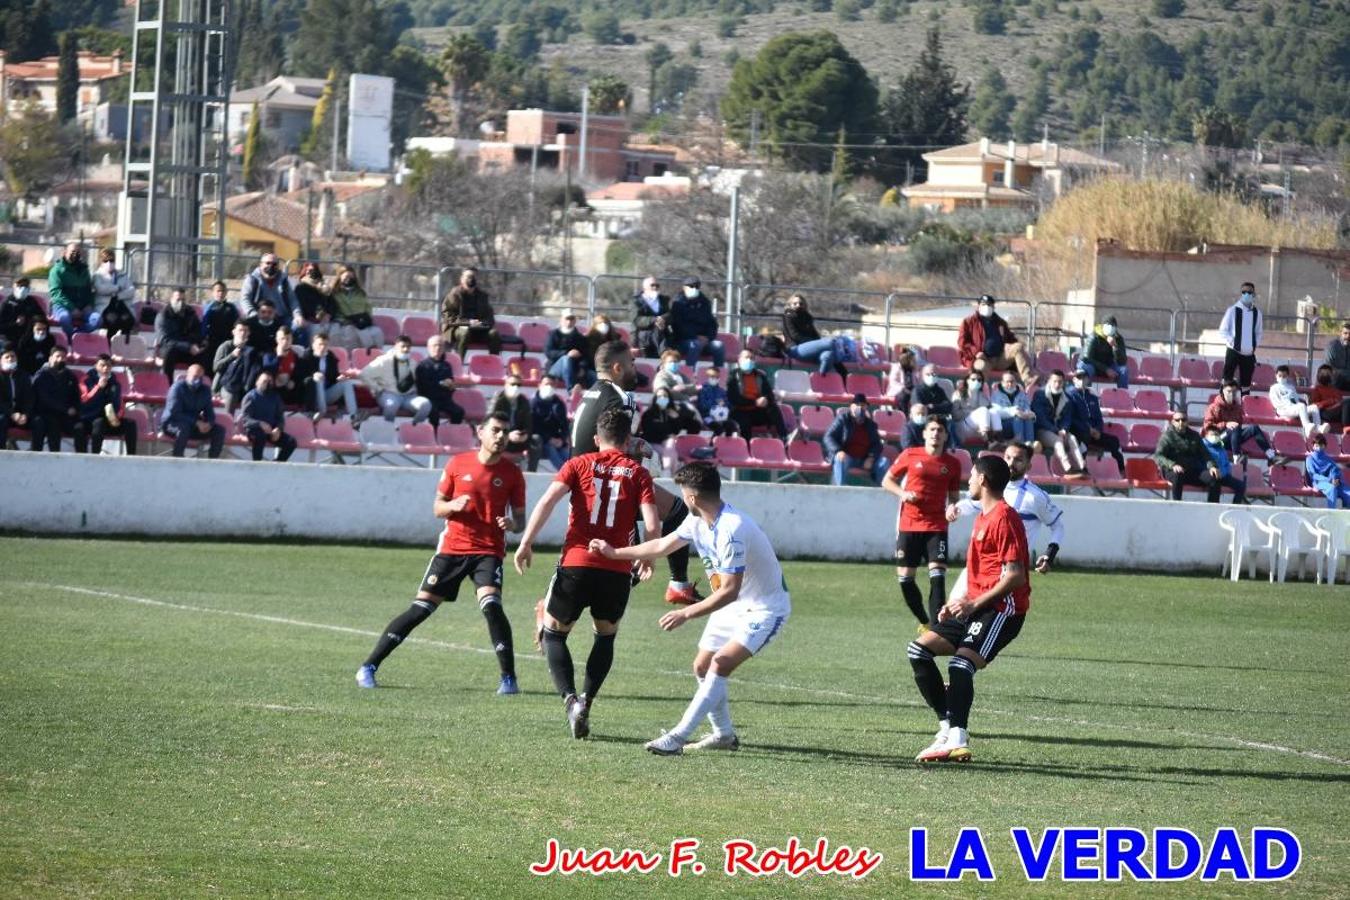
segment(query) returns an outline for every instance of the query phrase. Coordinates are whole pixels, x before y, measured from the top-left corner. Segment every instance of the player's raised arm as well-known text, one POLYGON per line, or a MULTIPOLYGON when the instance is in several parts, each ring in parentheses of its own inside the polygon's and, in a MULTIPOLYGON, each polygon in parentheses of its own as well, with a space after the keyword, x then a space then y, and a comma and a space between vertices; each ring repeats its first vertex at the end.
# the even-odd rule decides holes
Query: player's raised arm
POLYGON ((468 508, 470 497, 465 493, 454 498, 438 493, 433 505, 433 512, 436 518, 448 519, 468 508))
POLYGON ((558 503, 570 490, 569 485, 558 481, 551 483, 533 510, 514 556, 514 565, 518 573, 523 574, 526 568, 531 564, 533 555, 532 545, 539 532, 552 513, 558 503))
MULTIPOLYGON (((640 544, 622 548, 616 548, 602 539, 593 539, 589 545, 589 550, 606 558, 633 561, 649 561, 665 557, 687 545, 688 541, 673 533, 672 534, 646 541, 640 544)), ((644 524, 648 521, 644 510, 644 524)), ((655 517, 654 506, 651 515, 655 517)), ((658 521, 656 531, 660 530, 658 521)))

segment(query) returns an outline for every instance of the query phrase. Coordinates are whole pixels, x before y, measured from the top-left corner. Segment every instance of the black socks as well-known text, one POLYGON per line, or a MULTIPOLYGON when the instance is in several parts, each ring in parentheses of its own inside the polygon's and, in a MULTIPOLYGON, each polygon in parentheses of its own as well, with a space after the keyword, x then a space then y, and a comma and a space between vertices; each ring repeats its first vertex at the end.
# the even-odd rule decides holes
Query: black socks
POLYGON ((612 665, 614 653, 615 634, 604 635, 595 634, 592 648, 586 664, 583 690, 588 702, 594 699, 608 674, 612 665))
POLYGON ((430 601, 415 600, 407 610, 390 622, 385 631, 379 638, 375 647, 364 664, 377 667, 394 649, 406 639, 410 632, 433 613, 437 606, 430 601))
POLYGON ((489 635, 503 675, 515 676, 513 644, 511 627, 500 602, 500 596, 493 594, 480 600, 480 609, 487 623, 489 635))
POLYGON ((967 728, 969 711, 973 702, 973 680, 977 670, 974 663, 964 657, 954 656, 950 659, 948 668, 950 684, 947 693, 949 718, 951 727, 967 728))
POLYGON ((932 653, 915 640, 908 644, 907 653, 914 672, 915 681, 923 698, 934 711, 939 720, 946 719, 948 714, 948 693, 932 653))
POLYGON ((574 668, 572 658, 566 642, 568 634, 544 627, 542 641, 543 649, 556 689, 563 698, 576 693, 574 668))
POLYGON ((925 625, 930 624, 930 619, 924 607, 922 594, 912 575, 899 575, 898 580, 902 595, 907 606, 919 622, 925 625))

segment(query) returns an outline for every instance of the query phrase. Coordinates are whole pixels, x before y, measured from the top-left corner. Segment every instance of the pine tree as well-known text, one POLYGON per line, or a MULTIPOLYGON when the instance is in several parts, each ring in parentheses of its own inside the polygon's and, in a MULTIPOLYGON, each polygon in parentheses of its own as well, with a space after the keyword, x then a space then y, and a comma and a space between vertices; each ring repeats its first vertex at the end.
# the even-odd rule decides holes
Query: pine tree
POLYGON ((650 111, 655 112, 657 88, 656 84, 657 72, 662 66, 673 59, 673 54, 668 46, 662 42, 657 42, 645 53, 645 61, 648 67, 648 103, 650 111))
POLYGON ((626 82, 612 74, 605 73, 593 77, 589 83, 590 110, 596 114, 605 115, 624 114, 631 106, 631 90, 626 82))
POLYGON ((464 111, 469 89, 487 76, 493 57, 482 44, 470 35, 460 34, 451 39, 442 53, 440 63, 450 89, 451 101, 451 130, 453 135, 459 136, 463 127, 464 111))
POLYGON ((1049 110, 1050 100, 1048 77, 1042 69, 1037 74, 1037 78, 1030 93, 1023 101, 1018 108, 1012 124, 1012 128, 1015 139, 1021 141, 1034 140, 1041 131, 1044 118, 1049 110))
POLYGON ((251 110, 243 148, 242 169, 242 179, 245 186, 250 188, 254 186, 259 175, 261 133, 260 128, 261 111, 258 102, 254 101, 251 110))
POLYGON ((57 121, 63 124, 75 120, 78 110, 79 72, 78 65, 78 39, 72 31, 62 32, 59 41, 59 58, 57 72, 56 98, 57 104, 57 121))
POLYGON ((1005 79, 997 69, 989 68, 984 74, 977 86, 971 102, 969 117, 972 131, 978 136, 985 136, 997 139, 1005 139, 1010 132, 1009 118, 1015 106, 1015 99, 1009 91, 1005 79))
POLYGON ((958 83, 954 68, 943 59, 940 30, 934 28, 928 31, 925 47, 914 66, 887 96, 884 112, 890 144, 896 148, 878 163, 879 174, 891 180, 898 180, 906 174, 906 163, 922 168, 922 154, 929 148, 955 145, 964 140, 967 129, 967 112, 970 102, 968 85, 958 83))

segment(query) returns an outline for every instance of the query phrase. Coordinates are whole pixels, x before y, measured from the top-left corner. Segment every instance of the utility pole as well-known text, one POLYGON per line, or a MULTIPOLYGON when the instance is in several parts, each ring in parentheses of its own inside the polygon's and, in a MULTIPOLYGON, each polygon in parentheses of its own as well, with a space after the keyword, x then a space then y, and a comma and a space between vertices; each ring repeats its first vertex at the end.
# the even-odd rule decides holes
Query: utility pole
POLYGON ((335 89, 334 94, 332 143, 330 158, 330 172, 329 179, 333 178, 338 166, 338 154, 339 126, 341 115, 340 89, 335 89))
POLYGON ((570 229, 571 187, 571 166, 564 166, 565 182, 563 217, 563 268, 565 273, 571 274, 570 229))
POLYGON ((313 259, 312 243, 312 239, 314 227, 314 194, 312 184, 307 191, 307 225, 305 245, 305 258, 309 260, 313 259))
POLYGON ((758 161, 758 156, 759 133, 761 117, 761 110, 756 108, 751 111, 749 149, 751 160, 758 161))
POLYGON ((580 139, 579 180, 584 181, 587 176, 587 158, 589 114, 589 84, 582 86, 580 139))
POLYGON ((1099 142, 1098 146, 1099 152, 1099 156, 1104 157, 1105 147, 1106 112, 1103 110, 1100 121, 1099 132, 1099 142))
POLYGON ((1141 177, 1146 177, 1148 164, 1148 147, 1150 139, 1149 133, 1146 129, 1143 133, 1143 139, 1141 143, 1141 177))
POLYGON ((726 300, 725 331, 733 332, 733 312, 738 266, 740 187, 732 187, 730 202, 730 213, 726 279, 726 300))

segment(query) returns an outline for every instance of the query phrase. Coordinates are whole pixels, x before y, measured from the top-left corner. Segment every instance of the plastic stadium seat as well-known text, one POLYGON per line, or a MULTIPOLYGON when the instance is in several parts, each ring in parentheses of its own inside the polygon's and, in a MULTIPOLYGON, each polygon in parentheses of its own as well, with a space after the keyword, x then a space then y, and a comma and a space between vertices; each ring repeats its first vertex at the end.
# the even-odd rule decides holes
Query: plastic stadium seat
POLYGON ((106 336, 101 332, 93 333, 77 333, 73 335, 70 351, 70 363, 92 362, 99 354, 110 352, 106 336))
POLYGON ((533 387, 538 385, 544 372, 543 363, 531 356, 511 357, 506 364, 507 373, 520 378, 524 384, 533 387))
POLYGON ((1272 466, 1268 471, 1271 486, 1277 494, 1296 497, 1322 497, 1321 493, 1315 489, 1304 484, 1304 473, 1291 466, 1272 466))
POLYGON ((1288 420, 1277 415, 1269 397, 1253 394, 1242 399, 1245 423, 1250 424, 1277 425, 1289 424, 1288 420))
POLYGON ((743 467, 754 466, 746 441, 742 437, 728 436, 720 436, 713 439, 713 445, 716 455, 717 464, 732 467, 743 467))
POLYGON ((1308 368, 1306 365, 1291 362, 1289 365, 1297 384, 1306 386, 1310 384, 1310 380, 1308 368))
POLYGON ((831 465, 826 461, 822 446, 814 441, 796 441, 787 446, 789 457, 800 471, 818 473, 827 473, 831 471, 831 465))
POLYGON ((455 395, 455 402, 465 410, 465 421, 476 424, 482 421, 487 415, 487 399, 479 390, 471 389, 457 391, 455 395))
POLYGON ((1062 479, 1053 472, 1047 459, 1043 454, 1034 454, 1029 465, 1027 476, 1033 483, 1040 485, 1057 485, 1062 483, 1062 479))
POLYGON ((550 331, 550 327, 539 323, 524 323, 519 327, 518 335, 522 340, 527 351, 534 352, 542 352, 545 348, 550 331))
POLYGON ((795 402, 813 402, 818 399, 812 388, 810 377, 806 371, 782 369, 778 372, 775 379, 775 391, 780 399, 795 402))
POLYGON ((1115 436, 1119 441, 1123 448, 1130 443, 1129 439, 1128 430, 1124 424, 1115 422, 1104 422, 1103 429, 1103 433, 1115 436))
MULTIPOLYGON (((1302 460, 1308 454, 1308 443, 1301 432, 1286 430, 1274 430, 1270 436, 1270 442, 1273 450, 1278 454, 1294 459, 1302 460)), ((1327 451, 1330 452, 1330 445, 1327 451)))
POLYGON ((1160 356, 1148 356, 1141 359, 1138 383, 1165 386, 1174 386, 1180 384, 1180 380, 1175 377, 1172 361, 1168 357, 1160 356))
POLYGON ((1269 485, 1266 478, 1264 469, 1249 464, 1246 468, 1245 476, 1247 484, 1247 499, 1269 499, 1274 497, 1274 492, 1269 485))
POLYGON ((396 423, 387 420, 382 416, 374 416, 361 423, 359 431, 360 440, 364 451, 368 458, 372 458, 401 451, 401 442, 398 437, 396 423))
POLYGON ((1142 390, 1134 395, 1134 405, 1138 414, 1142 413, 1150 418, 1169 419, 1171 414, 1168 397, 1164 392, 1157 390, 1142 390))
POLYGON ((1165 491, 1170 490, 1170 483, 1163 478, 1154 459, 1150 457, 1135 457, 1126 459, 1126 470, 1125 475, 1133 487, 1153 491, 1165 491))
POLYGON ((472 427, 463 423, 457 424, 442 422, 436 432, 436 442, 451 454, 455 454, 478 448, 478 441, 472 427))
POLYGON ((355 348, 350 351, 350 367, 354 370, 359 370, 363 369, 372 361, 384 352, 381 348, 355 348))
POLYGON ((333 458, 340 459, 347 455, 353 455, 359 460, 363 447, 350 422, 344 419, 335 422, 327 419, 321 419, 315 428, 315 438, 312 445, 317 449, 329 452, 333 458))
POLYGON ((884 394, 880 380, 874 374, 849 374, 846 380, 845 389, 847 394, 862 393, 867 396, 869 403, 875 406, 889 406, 893 403, 892 399, 884 394))
POLYGON ((898 410, 886 408, 877 410, 873 417, 883 440, 898 440, 908 423, 908 417, 906 413, 898 410))
POLYGON ((831 426, 836 415, 832 409, 817 405, 804 405, 799 408, 799 420, 802 431, 809 436, 818 437, 824 434, 831 426))
POLYGON ((349 352, 346 348, 330 346, 330 352, 333 353, 337 364, 337 368, 340 373, 345 372, 351 367, 351 357, 349 352))
POLYGON ((798 425, 796 413, 792 406, 785 404, 779 404, 779 408, 784 422, 785 429, 789 433, 797 429, 798 425))
POLYGON ((155 369, 133 373, 130 385, 131 390, 125 398, 129 401, 162 406, 165 402, 170 386, 167 379, 162 371, 155 369))
POLYGON ((971 454, 965 449, 959 448, 950 452, 959 460, 961 471, 961 481, 967 481, 973 468, 973 460, 971 454))
POLYGON ((416 423, 406 422, 398 425, 396 431, 397 439, 404 454, 427 457, 429 467, 434 467, 438 456, 445 451, 438 442, 435 428, 428 422, 416 423))
POLYGON ((809 384, 812 392, 822 401, 836 403, 847 403, 851 398, 852 394, 846 390, 843 379, 835 372, 829 372, 824 374, 816 373, 809 373, 809 384))
POLYGON ((285 416, 284 427, 285 432, 297 441, 298 449, 308 449, 312 447, 315 436, 315 427, 313 421, 306 413, 289 413, 285 416))
POLYGON ((1114 460, 1107 458, 1088 457, 1086 461, 1087 470, 1092 482, 1093 486, 1102 491, 1128 491, 1131 485, 1129 480, 1121 476, 1114 460))
POLYGON ((1252 377, 1252 388, 1255 390, 1267 390, 1273 385, 1275 378, 1275 370, 1273 366, 1265 363, 1258 363, 1254 369, 1252 377))
POLYGON ((372 316, 372 324, 380 329, 383 335, 385 345, 392 344, 400 333, 399 321, 392 316, 381 314, 376 314, 372 316))
POLYGON ((692 451, 709 446, 708 439, 701 435, 682 434, 675 437, 673 445, 677 458, 683 463, 692 459, 692 451))
POLYGON ((429 338, 440 333, 439 325, 435 320, 427 316, 413 315, 408 315, 403 318, 401 327, 402 333, 407 335, 415 345, 425 345, 429 338))
POLYGON ((476 383, 482 384, 499 385, 504 384, 507 373, 502 357, 489 354, 479 354, 469 358, 468 363, 469 376, 476 383))
POLYGON ((1178 380, 1185 386, 1198 386, 1215 384, 1209 363, 1203 360, 1192 358, 1184 358, 1179 361, 1177 371, 1178 380))
POLYGON ((512 322, 502 320, 496 322, 494 326, 502 338, 511 338, 518 337, 516 326, 512 322))
POLYGON ((734 334, 726 332, 718 332, 717 339, 723 342, 725 358, 729 363, 736 359, 742 349, 740 340, 738 336, 734 334))
MULTIPOLYGON (((154 435, 151 429, 151 420, 148 411, 142 408, 134 407, 129 407, 123 410, 122 418, 126 421, 133 422, 136 426, 139 440, 143 445, 147 445, 154 440, 154 435)), ((145 453, 149 448, 145 446, 139 451, 145 453)), ((120 437, 112 437, 111 439, 120 441, 120 437)), ((125 446, 122 451, 125 453, 125 446)))
POLYGON ((1058 350, 1048 349, 1040 352, 1035 359, 1036 370, 1045 376, 1052 371, 1058 370, 1069 374, 1069 361, 1066 354, 1058 350))
POLYGON ((1127 354, 1126 361, 1130 383, 1135 383, 1139 375, 1139 358, 1127 354))
POLYGON ((1162 432, 1162 426, 1149 423, 1139 423, 1131 426, 1129 446, 1135 452, 1151 454, 1155 451, 1162 432))
POLYGON ((776 438, 768 437, 757 437, 751 439, 749 443, 750 456, 762 467, 776 469, 793 469, 782 442, 776 438))
POLYGON ((134 335, 120 334, 109 342, 110 351, 115 363, 125 366, 138 366, 153 365, 154 359, 153 353, 148 345, 146 340, 138 334, 134 335))
POLYGON ((926 354, 926 361, 936 366, 938 375, 947 377, 966 374, 968 368, 961 363, 958 350, 954 346, 940 345, 935 345, 928 348, 926 354))
POLYGON ((1134 410, 1134 400, 1128 390, 1114 387, 1101 389, 1099 396, 1099 402, 1105 415, 1130 416, 1134 410))

